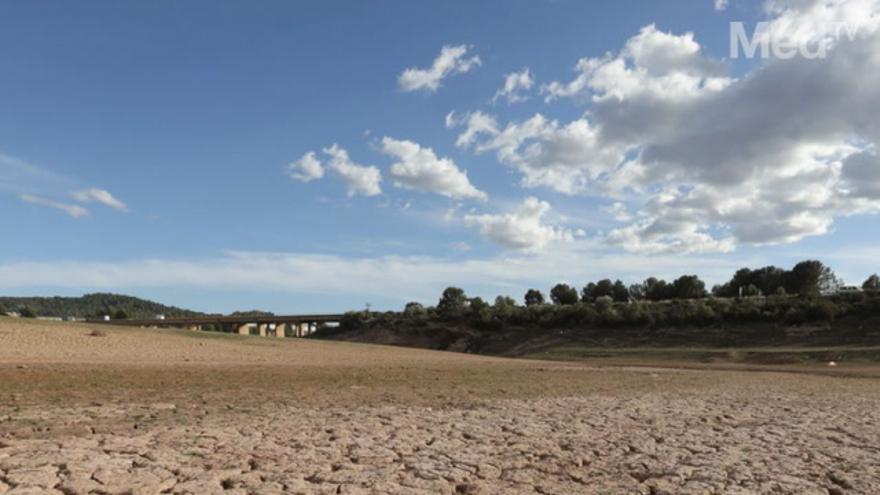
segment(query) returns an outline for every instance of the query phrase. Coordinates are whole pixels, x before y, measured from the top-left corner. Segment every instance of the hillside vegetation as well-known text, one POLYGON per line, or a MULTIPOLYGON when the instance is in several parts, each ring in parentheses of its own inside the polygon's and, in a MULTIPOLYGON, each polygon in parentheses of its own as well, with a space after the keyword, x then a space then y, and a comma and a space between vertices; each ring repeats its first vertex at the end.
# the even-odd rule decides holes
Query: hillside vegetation
POLYGON ((170 317, 200 316, 204 314, 135 297, 108 293, 95 293, 77 297, 0 297, 0 312, 18 312, 24 316, 94 318, 109 315, 114 318, 152 318, 160 314, 170 317))
POLYGON ((844 288, 832 271, 817 260, 798 263, 791 271, 771 267, 738 270, 730 282, 714 287, 711 297, 703 282, 693 275, 682 276, 670 283, 651 277, 643 283, 629 286, 607 279, 585 285, 581 291, 562 283, 552 287, 548 301, 539 290, 531 289, 525 293, 523 306, 507 296, 498 296, 492 305, 478 297, 469 298, 461 288, 450 287, 445 290, 436 306, 427 307, 410 302, 403 311, 382 313, 359 312, 349 313, 339 327, 322 329, 316 337, 506 355, 531 355, 549 349, 599 349, 695 347, 712 348, 739 348, 773 346, 857 346, 864 348, 880 346, 880 280, 873 275, 859 288, 844 288))

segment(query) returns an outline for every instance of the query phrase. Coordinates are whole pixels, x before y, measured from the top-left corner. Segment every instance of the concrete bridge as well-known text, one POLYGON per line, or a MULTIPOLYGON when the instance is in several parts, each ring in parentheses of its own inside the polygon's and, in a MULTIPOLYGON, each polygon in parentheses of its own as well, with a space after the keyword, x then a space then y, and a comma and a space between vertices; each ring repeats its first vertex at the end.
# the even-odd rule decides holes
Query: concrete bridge
POLYGON ((208 316, 173 318, 135 319, 91 319, 86 321, 92 323, 125 326, 168 328, 184 328, 197 331, 209 328, 216 331, 246 335, 272 336, 281 338, 288 337, 305 337, 315 332, 320 325, 339 323, 344 316, 340 314, 313 314, 315 315, 237 316, 208 316))

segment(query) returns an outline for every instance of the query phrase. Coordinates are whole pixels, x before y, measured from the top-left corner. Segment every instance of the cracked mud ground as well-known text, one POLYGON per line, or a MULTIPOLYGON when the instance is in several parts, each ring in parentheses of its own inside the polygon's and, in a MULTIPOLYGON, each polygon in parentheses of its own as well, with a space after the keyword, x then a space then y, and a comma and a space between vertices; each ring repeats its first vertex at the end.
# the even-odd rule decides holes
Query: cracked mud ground
POLYGON ((805 373, 651 369, 521 361, 352 344, 207 335, 191 332, 102 328, 104 337, 90 337, 91 326, 0 319, 0 494, 217 493, 522 493, 526 494, 621 493, 764 493, 819 494, 880 493, 880 381, 875 373, 859 373, 842 366, 840 376, 805 373))

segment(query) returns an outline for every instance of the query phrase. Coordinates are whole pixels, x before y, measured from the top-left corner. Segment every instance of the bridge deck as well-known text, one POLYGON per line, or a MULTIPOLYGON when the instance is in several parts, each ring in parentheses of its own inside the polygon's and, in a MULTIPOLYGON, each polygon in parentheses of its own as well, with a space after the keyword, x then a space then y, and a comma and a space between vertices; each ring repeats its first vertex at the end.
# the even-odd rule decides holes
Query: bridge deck
POLYGON ((157 319, 90 319, 86 322, 93 323, 128 326, 179 326, 183 327, 201 325, 223 324, 227 325, 262 324, 287 324, 340 322, 344 315, 340 314, 309 314, 304 315, 282 315, 270 316, 266 315, 256 316, 207 316, 157 319))

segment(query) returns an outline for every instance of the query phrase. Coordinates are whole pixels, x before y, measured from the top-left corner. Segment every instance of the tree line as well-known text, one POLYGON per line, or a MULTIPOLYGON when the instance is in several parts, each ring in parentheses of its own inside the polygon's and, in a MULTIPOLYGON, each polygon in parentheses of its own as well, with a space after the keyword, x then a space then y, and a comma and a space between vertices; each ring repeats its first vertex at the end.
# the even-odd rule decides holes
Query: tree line
MULTIPOLYGON (((565 283, 556 284, 549 292, 549 302, 558 305, 569 305, 595 302, 601 298, 607 298, 614 302, 682 300, 701 299, 710 295, 721 298, 773 295, 790 295, 812 296, 835 293, 843 284, 830 268, 816 260, 807 260, 796 264, 792 269, 788 270, 774 266, 769 266, 754 270, 747 268, 739 269, 728 282, 714 286, 711 291, 707 291, 705 282, 695 275, 683 275, 670 282, 652 276, 642 282, 627 286, 620 280, 605 279, 586 284, 580 291, 565 283)), ((537 289, 529 289, 523 297, 526 307, 548 303, 543 293, 537 289)), ((880 290, 880 278, 876 274, 870 276, 862 285, 862 290, 880 290)))
MULTIPOLYGON (((446 318, 467 315, 480 315, 503 319, 511 314, 515 308, 559 307, 588 305, 586 312, 609 315, 609 321, 614 321, 614 313, 663 312, 638 308, 626 308, 618 305, 626 303, 691 301, 698 302, 712 296, 713 300, 736 299, 757 296, 799 296, 811 301, 784 305, 777 304, 787 315, 780 315, 792 321, 805 318, 833 316, 834 310, 821 301, 814 301, 817 296, 834 294, 843 284, 829 267, 816 260, 805 260, 788 269, 771 266, 755 269, 743 268, 734 273, 730 280, 707 291, 705 282, 695 275, 683 275, 670 282, 652 276, 642 282, 627 286, 620 280, 604 279, 584 285, 580 290, 565 283, 560 283, 551 288, 547 298, 540 290, 532 288, 525 293, 522 306, 509 296, 497 296, 493 305, 479 297, 468 297, 463 289, 451 286, 444 291, 435 307, 427 308, 416 302, 407 303, 403 313, 407 316, 433 315, 446 318)), ((711 305, 692 304, 686 309, 700 314, 694 317, 708 319, 715 312, 725 313, 732 305, 719 303, 711 305)), ((866 292, 880 293, 880 276, 874 274, 861 285, 866 292)))

